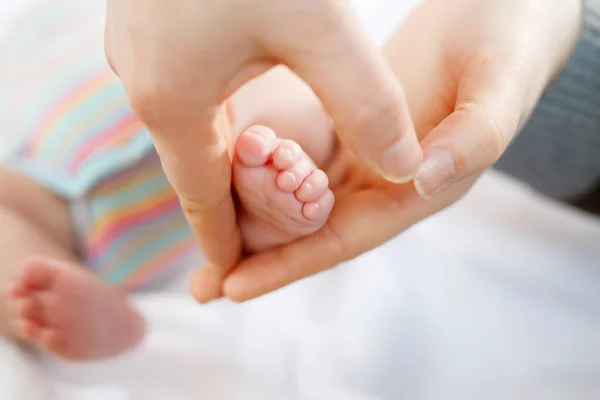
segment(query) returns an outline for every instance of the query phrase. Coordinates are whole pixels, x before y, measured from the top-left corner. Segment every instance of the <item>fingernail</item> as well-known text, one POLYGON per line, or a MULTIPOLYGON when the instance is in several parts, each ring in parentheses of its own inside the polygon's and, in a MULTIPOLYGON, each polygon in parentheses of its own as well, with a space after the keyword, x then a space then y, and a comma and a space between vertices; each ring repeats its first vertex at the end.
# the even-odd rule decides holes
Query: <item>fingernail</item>
POLYGON ((422 198, 426 199, 439 193, 451 184, 456 176, 456 164, 453 156, 450 151, 440 148, 436 148, 427 152, 425 159, 415 176, 414 181, 415 187, 417 191, 422 198))
POLYGON ((422 153, 419 144, 414 136, 407 135, 384 152, 380 160, 379 165, 383 178, 392 183, 400 184, 408 182, 412 180, 417 169, 422 160, 422 153))

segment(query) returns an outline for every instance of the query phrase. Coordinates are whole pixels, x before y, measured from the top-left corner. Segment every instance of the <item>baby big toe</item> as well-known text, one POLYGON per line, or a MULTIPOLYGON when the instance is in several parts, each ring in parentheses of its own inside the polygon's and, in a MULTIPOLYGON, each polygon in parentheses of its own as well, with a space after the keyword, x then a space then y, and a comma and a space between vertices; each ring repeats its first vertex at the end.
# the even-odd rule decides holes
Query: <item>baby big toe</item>
POLYGON ((295 142, 291 140, 282 140, 273 154, 273 164, 279 171, 287 170, 293 167, 302 157, 306 157, 301 147, 295 142))
POLYGON ((248 129, 238 137, 235 148, 237 158, 242 165, 249 167, 258 167, 263 165, 268 162, 276 145, 276 136, 274 132, 268 128, 261 126, 256 126, 248 129))

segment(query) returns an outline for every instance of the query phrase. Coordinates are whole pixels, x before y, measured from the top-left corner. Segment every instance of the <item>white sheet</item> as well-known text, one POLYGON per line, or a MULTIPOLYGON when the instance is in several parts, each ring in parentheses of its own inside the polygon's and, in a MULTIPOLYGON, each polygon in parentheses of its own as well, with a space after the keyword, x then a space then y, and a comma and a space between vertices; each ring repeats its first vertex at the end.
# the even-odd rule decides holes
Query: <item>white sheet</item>
MULTIPOLYGON (((276 399, 308 398, 313 399, 595 399, 600 398, 600 225, 599 221, 535 197, 530 191, 498 175, 488 174, 460 204, 417 226, 386 245, 346 265, 244 305, 219 303, 201 308, 192 302, 182 288, 134 299, 150 321, 151 333, 139 350, 114 362, 83 365, 63 363, 23 351, 0 339, 0 399, 31 400, 276 399)), ((383 2, 365 0, 358 5, 376 40, 380 41, 394 25, 388 23, 408 9, 409 2, 392 12, 383 2)), ((0 8, 15 3, 3 1, 0 8)))

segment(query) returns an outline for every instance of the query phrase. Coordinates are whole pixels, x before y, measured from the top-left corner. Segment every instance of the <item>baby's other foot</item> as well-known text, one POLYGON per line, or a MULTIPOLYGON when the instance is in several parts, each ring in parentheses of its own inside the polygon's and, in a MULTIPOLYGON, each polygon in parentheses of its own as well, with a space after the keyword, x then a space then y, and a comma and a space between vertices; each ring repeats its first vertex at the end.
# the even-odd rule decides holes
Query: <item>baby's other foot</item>
POLYGON ((17 318, 13 322, 17 334, 27 341, 38 344, 45 350, 68 360, 79 361, 95 360, 115 356, 135 346, 144 335, 145 323, 139 314, 131 308, 122 294, 107 286, 96 277, 82 268, 48 260, 37 260, 24 263, 17 282, 9 293, 9 297, 15 304, 17 318))
POLYGON ((233 167, 233 183, 242 208, 240 218, 240 225, 246 250, 250 252, 257 252, 290 242, 319 230, 325 223, 332 209, 334 202, 334 195, 328 187, 328 179, 326 174, 317 168, 311 158, 294 141, 278 139, 273 131, 260 125, 249 129, 237 139, 233 167))

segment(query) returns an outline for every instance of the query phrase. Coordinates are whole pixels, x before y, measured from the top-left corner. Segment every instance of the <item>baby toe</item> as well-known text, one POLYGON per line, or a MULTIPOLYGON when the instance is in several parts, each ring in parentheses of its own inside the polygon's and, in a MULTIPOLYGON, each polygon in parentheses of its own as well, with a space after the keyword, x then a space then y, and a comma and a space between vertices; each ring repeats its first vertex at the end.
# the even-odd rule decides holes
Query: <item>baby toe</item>
POLYGON ((277 185, 281 191, 290 193, 295 192, 309 175, 314 171, 315 167, 311 159, 303 152, 298 161, 288 169, 280 173, 277 178, 277 185))
POLYGON ((321 170, 315 170, 304 180, 295 194, 297 199, 302 202, 313 202, 319 199, 325 192, 328 188, 328 178, 326 174, 321 170))
POLYGON ((304 154, 302 148, 295 142, 291 140, 283 140, 276 149, 273 154, 273 164, 279 171, 287 170, 293 167, 300 159, 304 154))
POLYGON ((40 333, 40 341, 45 350, 49 352, 61 355, 65 352, 66 348, 66 344, 63 336, 57 330, 53 329, 43 329, 40 333))
POLYGON ((240 135, 236 142, 235 150, 237 160, 242 164, 248 167, 258 167, 264 165, 269 161, 277 143, 275 134, 271 129, 261 126, 256 126, 250 128, 240 135))
POLYGON ((310 220, 316 220, 323 219, 328 217, 333 207, 334 203, 334 196, 332 190, 327 190, 320 198, 313 202, 308 203, 304 204, 303 209, 303 213, 306 218, 310 220))
POLYGON ((34 298, 29 297, 21 299, 17 302, 17 312, 20 317, 24 319, 33 320, 40 320, 43 315, 42 308, 39 302, 37 302, 34 298))
POLYGON ((21 284, 25 289, 32 290, 44 290, 49 288, 53 283, 55 275, 55 268, 47 262, 35 260, 37 261, 26 262, 23 267, 21 274, 21 284))
POLYGON ((27 296, 29 293, 28 289, 25 286, 22 282, 18 282, 11 287, 6 291, 6 295, 13 298, 18 298, 27 296))
POLYGON ((40 335, 40 327, 35 323, 31 321, 21 320, 17 320, 19 321, 14 322, 14 328, 15 332, 23 338, 29 340, 35 340, 39 339, 40 335))

